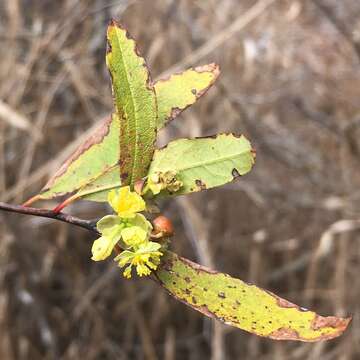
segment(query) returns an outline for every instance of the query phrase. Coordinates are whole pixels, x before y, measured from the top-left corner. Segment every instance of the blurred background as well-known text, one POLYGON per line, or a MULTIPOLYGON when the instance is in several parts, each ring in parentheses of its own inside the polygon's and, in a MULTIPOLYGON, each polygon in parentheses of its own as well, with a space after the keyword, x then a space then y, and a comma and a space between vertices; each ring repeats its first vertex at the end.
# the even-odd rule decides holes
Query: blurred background
MULTIPOLYGON (((159 204, 162 211, 173 220, 177 230, 172 246, 175 251, 193 260, 266 288, 296 303, 325 315, 354 316, 351 326, 343 336, 333 341, 311 344, 270 341, 214 322, 171 298, 153 282, 145 280, 124 281, 113 262, 94 263, 90 259, 90 249, 94 237, 84 230, 48 220, 0 212, 0 359, 10 359, 200 359, 222 360, 229 359, 360 359, 360 353, 360 238, 360 139, 360 2, 356 0, 151 0, 62 0, 0 0, 0 201, 20 203, 39 191, 47 179, 84 138, 89 130, 111 110, 112 102, 109 77, 104 60, 106 26, 111 17, 120 20, 137 40, 155 79, 191 66, 215 62, 221 65, 221 77, 207 95, 173 122, 160 136, 161 145, 176 137, 192 137, 232 131, 244 133, 257 149, 257 162, 252 173, 224 187, 159 204)), ((108 209, 102 204, 77 202, 66 210, 84 218, 102 217, 108 209)), ((52 208, 56 202, 43 202, 37 206, 52 208)))

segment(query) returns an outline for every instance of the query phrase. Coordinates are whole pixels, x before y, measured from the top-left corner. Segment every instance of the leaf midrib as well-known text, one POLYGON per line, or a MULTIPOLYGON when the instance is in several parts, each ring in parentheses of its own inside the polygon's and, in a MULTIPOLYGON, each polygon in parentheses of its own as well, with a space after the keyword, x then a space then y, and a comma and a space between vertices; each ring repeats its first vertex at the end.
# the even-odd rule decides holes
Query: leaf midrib
MULTIPOLYGON (((138 143, 139 138, 137 129, 138 125, 137 118, 136 113, 137 115, 137 108, 134 99, 133 93, 128 76, 128 71, 127 73, 128 68, 125 61, 124 60, 123 52, 123 48, 121 45, 121 41, 119 40, 118 31, 120 31, 116 28, 116 39, 118 43, 120 50, 120 55, 121 61, 125 70, 125 74, 127 86, 131 95, 131 105, 133 110, 135 123, 135 146, 132 146, 132 158, 130 180, 130 185, 133 181, 133 177, 137 156, 138 143)), ((121 157, 121 147, 120 149, 120 159, 121 157)), ((128 128, 129 131, 129 124, 127 124, 128 128)), ((132 40, 128 40, 132 42, 134 41, 132 40)), ((121 145, 121 140, 120 143, 121 145)))

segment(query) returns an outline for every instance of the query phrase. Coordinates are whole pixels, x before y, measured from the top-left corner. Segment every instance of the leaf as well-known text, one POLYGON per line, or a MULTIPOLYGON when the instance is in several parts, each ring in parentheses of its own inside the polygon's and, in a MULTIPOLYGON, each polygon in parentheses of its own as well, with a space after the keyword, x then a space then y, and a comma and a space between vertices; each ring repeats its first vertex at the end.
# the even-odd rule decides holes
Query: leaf
POLYGON ((184 110, 195 102, 199 98, 213 85, 220 73, 218 65, 214 64, 208 64, 210 65, 201 66, 191 69, 189 69, 181 73, 171 75, 168 79, 160 80, 155 83, 155 90, 157 98, 158 113, 157 128, 160 129, 177 116, 184 110))
POLYGON ((80 197, 90 200, 101 201, 106 201, 108 190, 121 185, 121 175, 124 180, 124 185, 132 182, 136 179, 145 176, 153 154, 156 135, 156 125, 157 111, 155 94, 151 80, 143 58, 138 55, 135 42, 130 38, 126 31, 121 28, 113 21, 108 28, 108 49, 106 59, 112 78, 116 112, 101 125, 76 151, 51 178, 40 193, 25 203, 27 206, 37 199, 47 199, 77 193, 65 201, 57 210, 59 210, 67 204, 80 197))
MULTIPOLYGON (((94 201, 106 201, 108 190, 129 184, 133 184, 138 179, 145 177, 153 155, 156 137, 156 127, 160 128, 203 95, 215 81, 219 74, 219 69, 217 65, 211 64, 191 69, 179 74, 174 74, 168 79, 159 81, 152 85, 149 73, 143 58, 138 54, 134 40, 130 38, 128 33, 112 20, 107 32, 108 46, 106 58, 108 67, 112 78, 113 92, 116 112, 112 116, 112 120, 107 120, 75 153, 48 182, 40 194, 29 200, 26 205, 38 199, 48 199, 75 193, 56 209, 59 210, 76 199, 81 198, 94 201), (158 90, 157 100, 154 87, 158 90)), ((190 191, 197 191, 204 184, 197 181, 197 187, 190 191)))
POLYGON ((279 340, 317 341, 334 338, 342 334, 350 322, 351 318, 323 317, 289 302, 268 291, 259 288, 254 285, 248 284, 238 279, 233 278, 226 274, 220 273, 194 263, 169 251, 165 256, 159 268, 155 273, 157 279, 164 288, 174 297, 207 316, 221 321, 228 325, 234 326, 257 335, 279 340))
POLYGON ((85 186, 83 187, 76 193, 74 197, 79 198, 86 200, 102 202, 107 202, 108 192, 113 189, 121 187, 120 172, 119 166, 118 164, 108 169, 104 172, 98 177, 94 179, 85 186))
POLYGON ((155 93, 145 61, 139 54, 134 40, 130 38, 129 34, 113 20, 108 27, 107 36, 108 45, 106 57, 106 62, 112 78, 112 84, 115 108, 120 120, 120 173, 122 185, 134 184, 135 181, 145 176, 151 161, 155 147, 157 110, 155 93))
MULTIPOLYGON (((172 75, 168 80, 161 80, 155 83, 155 87, 157 99, 158 109, 157 128, 159 129, 166 125, 166 123, 196 101, 199 98, 213 85, 219 74, 219 67, 213 63, 188 70, 182 73, 172 75)), ((81 198, 93 201, 106 202, 108 191, 121 186, 121 181, 118 175, 120 172, 119 164, 113 167, 108 169, 81 188, 75 196, 71 200, 75 198, 81 198)))
POLYGON ((243 135, 239 136, 231 134, 220 134, 213 137, 190 139, 181 139, 171 142, 165 147, 155 151, 153 160, 150 166, 148 177, 158 173, 163 173, 167 171, 174 171, 177 177, 183 184, 182 188, 174 194, 179 195, 203 190, 222 185, 231 181, 238 176, 243 175, 250 171, 254 163, 255 156, 250 143, 243 135))
POLYGON ((95 179, 107 172, 117 164, 119 160, 120 145, 119 140, 120 123, 118 117, 114 115, 103 121, 93 134, 87 139, 50 179, 37 197, 40 199, 48 199, 60 196, 68 195, 80 189, 85 187, 95 179))

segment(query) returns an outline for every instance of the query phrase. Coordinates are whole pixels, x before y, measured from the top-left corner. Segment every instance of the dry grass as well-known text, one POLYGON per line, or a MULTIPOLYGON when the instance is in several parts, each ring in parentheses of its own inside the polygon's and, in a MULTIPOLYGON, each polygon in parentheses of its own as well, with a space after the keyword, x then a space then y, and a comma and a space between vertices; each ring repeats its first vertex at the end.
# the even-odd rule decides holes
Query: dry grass
MULTIPOLYGON (((156 77, 173 69, 215 61, 222 67, 221 81, 194 108, 187 111, 162 134, 162 143, 174 137, 190 137, 225 131, 243 132, 252 140, 257 150, 257 164, 251 175, 225 187, 162 204, 162 209, 175 221, 177 237, 172 247, 181 254, 272 290, 306 307, 310 307, 323 314, 354 315, 352 325, 344 336, 331 342, 316 344, 280 343, 258 338, 231 328, 215 324, 170 298, 154 284, 146 280, 124 281, 112 263, 96 264, 88 260, 92 238, 86 232, 46 220, 0 213, 0 359, 7 359, 263 359, 357 359, 360 355, 359 281, 360 251, 359 232, 360 190, 360 108, 360 2, 356 0, 243 0, 200 1, 180 0, 124 1, 98 0, 13 0, 0 2, 0 200, 18 203, 37 192, 50 174, 76 145, 86 131, 111 110, 109 78, 104 62, 106 24, 111 16, 120 19, 137 39, 156 77)), ((102 215, 106 209, 100 205, 90 205, 78 202, 70 210, 80 216, 90 218, 102 215)))

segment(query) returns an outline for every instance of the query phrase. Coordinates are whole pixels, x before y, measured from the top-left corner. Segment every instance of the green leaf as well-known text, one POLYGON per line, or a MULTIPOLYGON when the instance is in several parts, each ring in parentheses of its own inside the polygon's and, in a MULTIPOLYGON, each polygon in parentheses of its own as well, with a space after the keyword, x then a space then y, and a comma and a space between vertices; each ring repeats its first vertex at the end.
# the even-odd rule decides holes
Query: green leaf
MULTIPOLYGON (((93 181, 106 173, 115 166, 119 160, 120 146, 119 137, 120 125, 119 118, 113 115, 112 117, 105 119, 97 129, 74 153, 50 179, 37 197, 40 199, 48 199, 60 196, 68 195, 82 188, 86 188, 93 181)), ((119 178, 119 170, 118 172, 118 180, 119 178)))
POLYGON ((123 29, 113 20, 108 28, 107 35, 108 47, 106 57, 106 62, 112 78, 112 84, 115 108, 120 120, 120 171, 121 181, 123 185, 133 185, 135 181, 145 176, 151 161, 155 147, 157 110, 155 93, 148 69, 144 60, 138 53, 135 41, 131 39, 127 31, 123 29))
MULTIPOLYGON (((219 74, 219 67, 213 63, 208 65, 201 66, 194 69, 190 69, 182 73, 173 75, 168 79, 159 81, 155 83, 155 90, 157 98, 158 109, 157 128, 160 129, 171 119, 192 104, 205 93, 213 85, 219 74)), ((77 198, 81 197, 86 200, 105 202, 107 201, 107 194, 110 189, 121 187, 121 182, 119 177, 120 169, 119 164, 104 172, 81 188, 76 195, 77 198)))
POLYGON ((225 184, 231 181, 238 176, 243 175, 250 171, 254 163, 255 155, 250 143, 243 135, 239 136, 231 134, 221 134, 214 137, 191 139, 180 139, 169 143, 166 147, 155 151, 153 160, 150 166, 148 177, 158 173, 163 173, 167 171, 175 171, 177 179, 181 181, 183 185, 180 190, 174 194, 179 195, 204 190, 225 184))
POLYGON ((330 339, 341 335, 350 322, 350 318, 323 317, 280 298, 272 293, 224 274, 209 269, 192 262, 169 251, 164 257, 159 268, 155 273, 157 279, 164 288, 174 297, 207 316, 221 321, 228 325, 234 326, 257 335, 279 340, 316 341, 330 339))
POLYGON ((156 112, 156 101, 154 91, 144 59, 137 54, 136 45, 126 32, 113 21, 108 29, 108 45, 107 62, 112 78, 116 112, 99 127, 77 150, 50 179, 39 195, 29 200, 27 205, 38 199, 47 199, 76 193, 59 206, 59 210, 71 202, 79 198, 87 200, 105 202, 109 190, 131 183, 140 178, 145 176, 153 153, 156 134, 155 127, 160 128, 203 95, 215 81, 219 74, 219 69, 217 65, 211 64, 188 70, 180 74, 174 74, 169 79, 157 81, 156 85, 158 108, 156 112))
MULTIPOLYGON (((219 74, 219 69, 217 65, 213 64, 207 65, 188 70, 180 74, 174 74, 169 79, 156 82, 155 86, 158 105, 158 111, 157 128, 160 129, 171 119, 193 103, 206 92, 208 88, 212 86, 219 74)), ((78 190, 77 194, 73 198, 82 198, 86 200, 106 202, 108 191, 121 186, 121 181, 119 176, 120 170, 117 159, 120 155, 120 143, 113 143, 113 152, 111 155, 106 142, 97 144, 96 150, 91 154, 99 154, 99 158, 103 158, 103 153, 106 153, 106 159, 112 159, 111 164, 105 161, 104 166, 100 171, 95 172, 91 172, 91 176, 83 176, 88 173, 88 166, 81 161, 72 166, 71 170, 74 174, 74 176, 61 179, 62 193, 58 194, 52 189, 42 194, 42 198, 47 198, 72 192, 78 190)), ((49 181, 48 185, 53 184, 57 174, 49 181)), ((98 138, 97 130, 92 136, 92 138, 98 138)), ((81 145, 87 147, 91 144, 86 140, 86 145, 81 145)), ((90 159, 88 155, 86 159, 90 159)), ((58 183, 59 179, 55 182, 58 183)))
POLYGON ((93 179, 84 186, 80 188, 78 192, 73 196, 73 200, 75 197, 76 199, 81 198, 85 200, 95 201, 102 202, 107 202, 108 192, 113 189, 121 187, 120 172, 120 168, 117 162, 117 164, 110 168, 105 171, 97 177, 93 179))
POLYGON ((158 113, 157 128, 159 129, 166 125, 166 123, 173 119, 188 107, 195 103, 197 99, 204 95, 209 88, 213 85, 220 73, 218 65, 214 64, 208 64, 210 65, 201 66, 191 69, 189 69, 181 73, 171 75, 168 79, 160 80, 155 83, 155 90, 157 98, 158 113))
POLYGON ((106 59, 112 79, 113 91, 115 103, 115 113, 100 126, 76 151, 51 178, 41 192, 26 203, 26 206, 39 199, 47 199, 77 193, 60 205, 59 210, 67 204, 76 199, 81 197, 88 200, 101 201, 106 201, 107 194, 110 189, 132 183, 146 175, 153 154, 156 137, 156 128, 157 110, 155 93, 144 59, 137 54, 136 44, 122 28, 113 21, 108 28, 108 48, 106 59), (123 185, 120 178, 124 179, 123 185))

